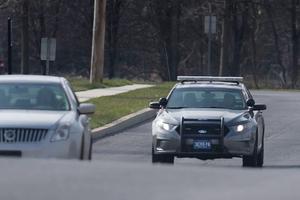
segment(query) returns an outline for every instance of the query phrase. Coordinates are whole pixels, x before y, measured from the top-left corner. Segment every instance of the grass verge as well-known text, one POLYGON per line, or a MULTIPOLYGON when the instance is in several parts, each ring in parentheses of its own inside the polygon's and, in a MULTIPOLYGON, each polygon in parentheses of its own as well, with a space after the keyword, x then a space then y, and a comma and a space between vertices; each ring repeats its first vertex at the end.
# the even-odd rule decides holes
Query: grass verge
POLYGON ((116 87, 122 86, 129 85, 133 84, 133 82, 125 79, 104 79, 102 83, 91 84, 88 79, 84 78, 68 78, 72 86, 76 92, 78 91, 82 91, 87 90, 99 88, 116 87))
POLYGON ((157 101, 160 97, 164 97, 168 94, 174 83, 165 83, 150 88, 142 89, 137 90, 113 96, 102 97, 90 100, 89 102, 95 104, 97 109, 96 108, 96 113, 92 116, 91 125, 92 128, 96 128, 112 122, 122 117, 127 115, 138 111, 144 108, 148 107, 149 102, 153 101, 157 101))

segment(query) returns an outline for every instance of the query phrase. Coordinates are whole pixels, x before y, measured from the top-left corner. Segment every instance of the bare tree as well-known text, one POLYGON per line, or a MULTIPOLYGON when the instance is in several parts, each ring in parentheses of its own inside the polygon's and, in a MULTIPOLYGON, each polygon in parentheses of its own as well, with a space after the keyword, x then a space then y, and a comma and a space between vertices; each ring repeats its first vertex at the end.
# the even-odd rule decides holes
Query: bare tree
POLYGON ((109 71, 109 75, 108 75, 110 79, 114 77, 115 75, 115 64, 117 57, 116 58, 117 52, 117 48, 119 37, 118 38, 119 30, 119 25, 121 14, 121 8, 124 4, 124 0, 111 0, 109 1, 108 2, 108 6, 107 17, 108 15, 107 23, 108 21, 107 28, 107 40, 109 59, 109 67, 108 65, 109 71))
POLYGON ((23 0, 22 5, 22 25, 21 42, 21 74, 29 74, 29 0, 23 0))
POLYGON ((292 43, 292 57, 291 74, 291 87, 294 88, 295 88, 298 80, 298 70, 299 66, 298 63, 299 45, 299 33, 297 21, 297 1, 295 0, 291 0, 291 5, 290 9, 291 15, 291 19, 292 43))

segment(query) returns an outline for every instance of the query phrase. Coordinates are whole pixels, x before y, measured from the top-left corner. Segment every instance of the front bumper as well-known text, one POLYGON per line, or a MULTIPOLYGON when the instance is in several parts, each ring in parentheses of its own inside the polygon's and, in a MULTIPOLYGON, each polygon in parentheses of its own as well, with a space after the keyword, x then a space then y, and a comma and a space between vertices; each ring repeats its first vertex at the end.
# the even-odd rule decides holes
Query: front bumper
POLYGON ((201 137, 201 136, 190 139, 190 143, 193 143, 193 140, 202 140, 209 141, 215 147, 209 150, 197 151, 187 151, 186 148, 183 148, 184 143, 183 138, 176 130, 167 133, 157 128, 153 134, 153 140, 154 154, 171 154, 178 157, 194 157, 202 159, 227 158, 237 157, 241 157, 245 155, 252 155, 254 150, 256 138, 256 131, 252 129, 247 130, 244 133, 238 134, 231 130, 225 136, 217 137, 201 137))
POLYGON ((47 137, 42 141, 38 143, 10 143, 0 144, 0 156, 7 156, 14 155, 23 157, 32 158, 49 158, 70 159, 77 159, 80 157, 81 149, 81 134, 70 134, 67 140, 52 142, 50 141, 52 134, 49 133, 47 137))

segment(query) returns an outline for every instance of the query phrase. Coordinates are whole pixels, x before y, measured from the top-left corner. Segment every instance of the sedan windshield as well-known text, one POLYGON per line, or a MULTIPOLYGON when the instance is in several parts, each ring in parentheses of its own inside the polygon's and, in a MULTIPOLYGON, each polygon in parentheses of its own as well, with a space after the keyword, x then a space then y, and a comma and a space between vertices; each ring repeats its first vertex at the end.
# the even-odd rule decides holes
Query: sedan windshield
POLYGON ((174 90, 169 98, 167 106, 168 109, 194 108, 220 108, 238 110, 242 110, 247 108, 241 90, 236 89, 202 88, 178 88, 174 90))
POLYGON ((65 111, 70 109, 69 103, 67 97, 63 88, 58 84, 35 84, 5 83, 0 85, 0 109, 14 109, 37 110, 46 110, 65 111))

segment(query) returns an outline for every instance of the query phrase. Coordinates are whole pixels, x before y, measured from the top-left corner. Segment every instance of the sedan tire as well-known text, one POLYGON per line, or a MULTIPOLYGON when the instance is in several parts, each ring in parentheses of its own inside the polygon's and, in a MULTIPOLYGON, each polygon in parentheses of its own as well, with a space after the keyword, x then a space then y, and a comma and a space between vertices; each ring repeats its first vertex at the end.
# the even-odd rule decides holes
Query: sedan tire
POLYGON ((174 156, 172 155, 158 155, 154 154, 154 149, 152 146, 152 163, 157 163, 170 164, 174 164, 174 156))
POLYGON ((253 154, 249 156, 243 156, 243 167, 261 167, 263 166, 264 154, 264 147, 263 142, 261 150, 258 153, 258 141, 256 136, 256 140, 253 154))
POLYGON ((85 141, 84 137, 83 135, 81 142, 81 149, 80 156, 80 160, 91 160, 92 158, 92 139, 91 139, 89 147, 88 152, 86 152, 85 141))

